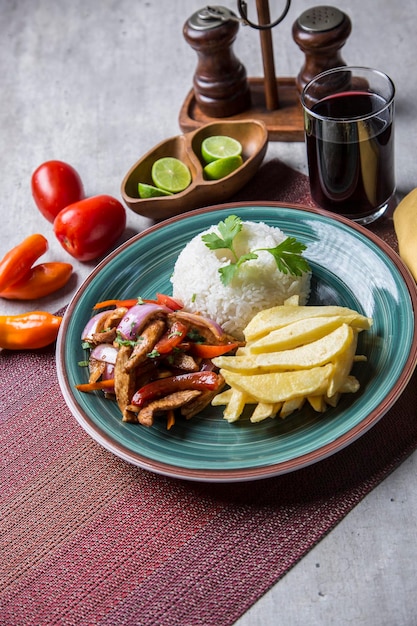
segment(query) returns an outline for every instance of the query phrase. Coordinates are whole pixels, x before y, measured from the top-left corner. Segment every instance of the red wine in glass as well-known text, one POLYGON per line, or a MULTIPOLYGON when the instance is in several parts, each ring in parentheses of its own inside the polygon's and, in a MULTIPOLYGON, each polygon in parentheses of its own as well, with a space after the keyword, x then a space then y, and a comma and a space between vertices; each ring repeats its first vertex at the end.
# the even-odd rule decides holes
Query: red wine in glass
POLYGON ((306 137, 307 153, 312 197, 323 208, 357 220, 361 220, 376 213, 380 207, 385 207, 395 190, 394 161, 394 143, 392 107, 379 95, 366 91, 347 91, 326 97, 312 106, 306 137))

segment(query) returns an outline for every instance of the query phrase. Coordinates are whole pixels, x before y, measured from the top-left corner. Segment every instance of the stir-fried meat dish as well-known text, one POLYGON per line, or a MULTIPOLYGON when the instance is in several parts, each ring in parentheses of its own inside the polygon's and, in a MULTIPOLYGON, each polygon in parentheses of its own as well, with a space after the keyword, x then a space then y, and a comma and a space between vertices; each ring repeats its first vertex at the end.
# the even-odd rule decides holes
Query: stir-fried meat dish
POLYGON ((211 362, 211 358, 222 354, 233 353, 239 344, 233 337, 229 336, 214 322, 197 314, 188 313, 180 309, 180 303, 175 309, 150 301, 104 311, 94 316, 87 324, 82 335, 83 342, 89 349, 89 383, 99 387, 102 380, 107 396, 115 398, 121 411, 123 421, 151 426, 157 416, 165 416, 169 428, 175 423, 175 415, 180 414, 188 420, 204 409, 224 386, 224 380, 211 362))

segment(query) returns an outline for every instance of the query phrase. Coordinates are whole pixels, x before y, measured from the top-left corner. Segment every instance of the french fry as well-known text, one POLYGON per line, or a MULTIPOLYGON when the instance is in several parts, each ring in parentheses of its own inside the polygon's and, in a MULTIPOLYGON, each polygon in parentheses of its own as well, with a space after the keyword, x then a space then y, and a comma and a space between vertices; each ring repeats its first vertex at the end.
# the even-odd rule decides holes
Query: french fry
POLYGON ((294 412, 301 409, 305 402, 305 397, 298 397, 288 400, 283 403, 279 414, 282 419, 284 419, 294 412))
POLYGON ((321 395, 318 396, 309 396, 308 395, 307 400, 313 409, 317 412, 325 412, 327 408, 325 396, 321 395))
POLYGON ((222 369, 220 372, 229 386, 245 393, 259 402, 263 402, 271 404, 282 402, 301 396, 316 395, 322 393, 326 393, 328 385, 333 373, 334 366, 331 363, 324 366, 312 368, 307 370, 303 370, 287 372, 280 372, 252 375, 244 375, 226 370, 222 369))
POLYGON ((334 363, 333 374, 326 395, 330 397, 339 391, 343 385, 351 370, 356 349, 358 332, 351 329, 352 335, 352 340, 344 352, 340 354, 338 359, 334 363))
POLYGON ((258 374, 271 372, 307 369, 320 366, 336 360, 338 356, 345 352, 349 354, 348 349, 356 336, 352 328, 346 324, 343 324, 324 337, 316 341, 293 349, 254 355, 248 354, 240 356, 222 356, 211 359, 217 367, 244 374, 258 374))
POLYGON ((226 406, 223 416, 230 423, 238 420, 242 413, 247 403, 248 397, 245 392, 235 388, 233 388, 230 400, 226 406))
POLYGON ((297 306, 297 300, 289 299, 284 305, 258 313, 245 329, 246 345, 239 348, 233 356, 221 356, 212 359, 230 388, 214 398, 213 404, 217 406, 225 405, 224 416, 230 423, 239 419, 246 405, 255 405, 249 421, 255 423, 277 416, 284 418, 298 410, 307 402, 318 414, 326 411, 328 407, 336 407, 342 394, 358 392, 360 386, 359 381, 350 373, 354 362, 367 360, 365 355, 356 355, 358 333, 371 327, 373 320, 345 307, 330 306, 324 307, 297 306))
POLYGON ((282 403, 271 404, 267 403, 260 402, 256 406, 250 418, 251 423, 256 423, 264 420, 270 417, 271 418, 275 417, 282 407, 282 403))
POLYGON ((343 324, 347 324, 354 327, 363 327, 368 319, 355 313, 350 315, 324 316, 315 318, 299 320, 288 324, 276 330, 272 331, 260 339, 252 342, 244 349, 242 353, 257 354, 261 353, 292 349, 320 339, 328 334, 343 324))
POLYGON ((214 396, 211 403, 214 406, 221 406, 226 405, 230 402, 233 392, 233 388, 229 388, 224 391, 214 396))
POLYGON ((257 340, 271 332, 297 321, 320 317, 327 317, 341 315, 356 315, 362 324, 364 329, 369 329, 372 323, 371 319, 361 315, 357 312, 346 307, 334 306, 304 306, 282 305, 261 311, 253 317, 244 330, 244 334, 246 342, 251 342, 257 340))

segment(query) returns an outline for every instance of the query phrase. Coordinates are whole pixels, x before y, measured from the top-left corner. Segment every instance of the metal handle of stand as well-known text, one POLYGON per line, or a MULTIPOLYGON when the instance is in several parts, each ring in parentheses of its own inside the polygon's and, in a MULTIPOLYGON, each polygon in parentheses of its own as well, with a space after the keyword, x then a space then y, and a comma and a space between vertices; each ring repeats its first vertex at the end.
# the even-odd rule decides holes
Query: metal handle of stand
MULTIPOLYGON (((239 13, 244 23, 255 29, 263 31, 264 30, 270 30, 279 24, 284 19, 288 12, 291 4, 291 0, 286 0, 286 5, 283 11, 279 17, 273 22, 261 23, 256 23, 249 20, 247 12, 247 2, 244 0, 238 0, 237 4, 239 13)), ((269 15, 269 9, 268 12, 269 15)))
POLYGON ((278 90, 275 73, 274 56, 271 30, 283 20, 287 14, 291 4, 291 0, 287 0, 286 5, 281 15, 273 22, 270 21, 270 13, 268 0, 256 0, 256 4, 258 17, 258 23, 256 24, 248 19, 247 10, 247 3, 243 0, 237 0, 239 13, 244 23, 260 31, 261 47, 265 80, 264 85, 266 108, 271 111, 279 108, 279 99, 278 90))

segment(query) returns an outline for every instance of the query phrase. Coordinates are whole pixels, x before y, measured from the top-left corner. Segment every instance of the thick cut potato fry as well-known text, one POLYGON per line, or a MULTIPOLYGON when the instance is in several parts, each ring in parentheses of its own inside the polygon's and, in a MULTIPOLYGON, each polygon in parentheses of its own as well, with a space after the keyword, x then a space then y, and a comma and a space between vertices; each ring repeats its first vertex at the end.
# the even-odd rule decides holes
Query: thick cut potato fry
MULTIPOLYGON (((325 317, 341 315, 351 315, 360 316, 358 312, 345 307, 335 306, 302 306, 282 305, 261 311, 255 315, 246 327, 244 331, 244 335, 247 342, 257 340, 271 332, 296 321, 319 317, 325 317)), ((372 319, 361 316, 363 318, 363 328, 368 329, 372 323, 372 319)))
POLYGON ((307 399, 313 409, 317 412, 325 412, 327 408, 327 406, 325 398, 322 394, 318 396, 308 396, 307 399))
POLYGON ((357 331, 351 329, 353 334, 353 338, 346 350, 338 356, 340 357, 334 363, 333 373, 327 392, 327 396, 330 397, 339 391, 345 382, 351 370, 357 345, 357 339, 358 335, 357 331))
POLYGON ((368 318, 358 314, 350 314, 346 315, 328 316, 299 320, 272 331, 268 334, 260 339, 249 344, 245 352, 252 354, 256 354, 275 351, 292 349, 320 339, 343 324, 347 324, 353 327, 361 329, 369 328, 368 318))
POLYGON ((220 368, 245 374, 259 374, 269 372, 292 370, 299 370, 321 366, 336 360, 338 356, 347 351, 356 334, 350 326, 343 324, 327 335, 316 341, 290 350, 253 355, 233 356, 222 356, 212 359, 214 365, 220 368))
POLYGON ((339 392, 342 393, 355 393, 359 390, 360 386, 359 382, 355 376, 350 375, 345 378, 345 379, 340 387, 339 392))
POLYGON ((301 409, 305 402, 305 397, 299 397, 289 400, 285 401, 282 406, 279 414, 282 419, 284 419, 294 412, 301 409))
POLYGON ((238 420, 242 413, 247 403, 248 398, 246 393, 238 389, 234 388, 232 392, 230 400, 226 406, 223 416, 230 423, 238 420))
POLYGON ((278 416, 284 418, 298 410, 307 402, 316 412, 321 413, 332 407, 336 407, 342 395, 346 393, 356 393, 360 387, 359 381, 350 373, 354 362, 366 360, 366 356, 356 355, 358 333, 372 326, 372 319, 346 307, 330 306, 297 306, 297 302, 290 300, 283 305, 258 313, 244 330, 246 345, 238 348, 234 356, 220 356, 212 360, 230 388, 217 396, 213 401, 215 406, 225 405, 224 416, 230 423, 239 419, 246 405, 255 405, 249 421, 255 423, 278 416))
POLYGON ((211 402, 212 406, 222 406, 227 405, 230 401, 233 393, 233 389, 229 388, 224 391, 214 396, 211 402))
POLYGON ((276 416, 276 415, 280 410, 282 406, 282 403, 273 404, 263 403, 258 403, 255 408, 250 418, 251 423, 256 423, 268 418, 268 417, 272 418, 276 416))
POLYGON ((311 395, 326 394, 329 382, 332 377, 334 367, 331 363, 327 365, 306 370, 302 370, 290 372, 283 372, 252 375, 247 376, 226 370, 220 370, 227 384, 234 389, 240 390, 260 402, 271 404, 282 402, 298 397, 311 395))

